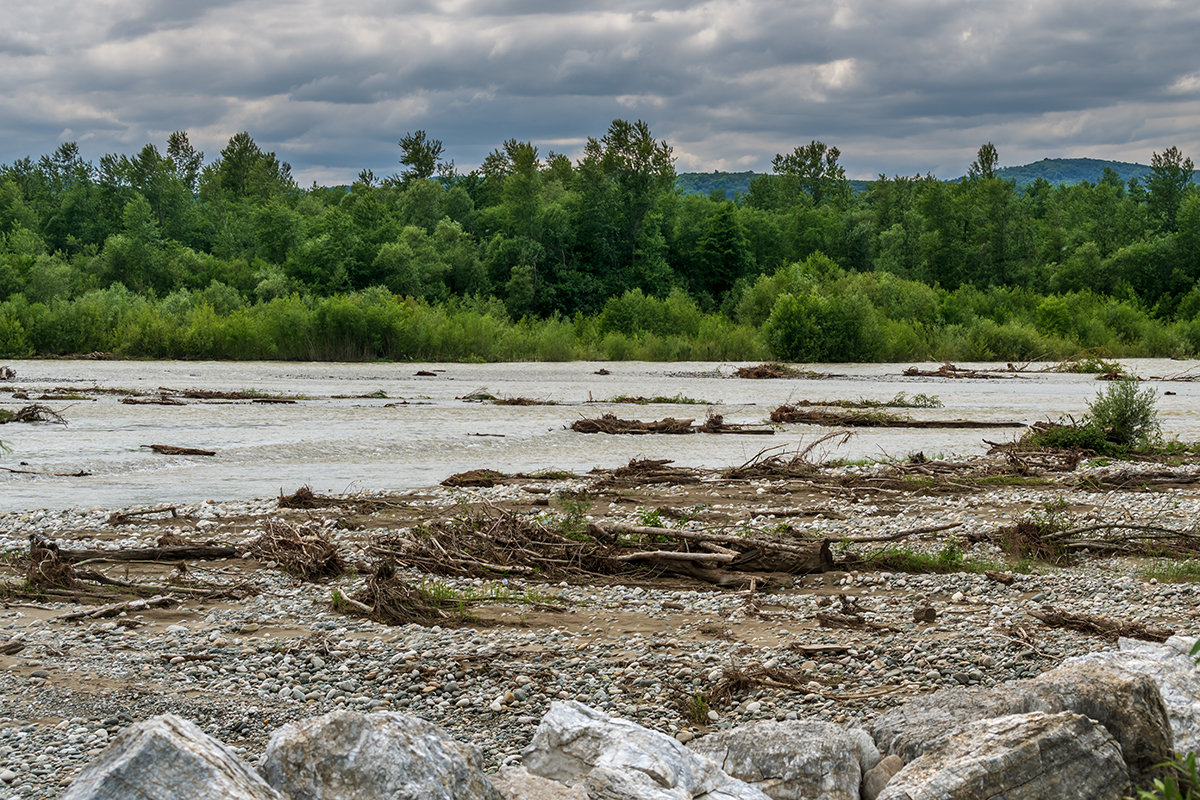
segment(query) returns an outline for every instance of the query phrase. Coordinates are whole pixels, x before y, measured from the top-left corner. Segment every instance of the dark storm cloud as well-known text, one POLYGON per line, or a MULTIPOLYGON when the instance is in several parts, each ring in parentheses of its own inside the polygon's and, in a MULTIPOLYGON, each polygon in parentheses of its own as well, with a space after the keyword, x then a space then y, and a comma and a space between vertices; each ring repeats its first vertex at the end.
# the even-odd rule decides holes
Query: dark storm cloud
POLYGON ((0 35, 0 162, 51 151, 61 140, 76 139, 90 157, 135 149, 182 127, 212 158, 232 134, 244 129, 292 164, 301 181, 348 181, 363 166, 385 175, 396 167, 396 141, 406 131, 422 128, 445 141, 447 154, 468 168, 508 137, 532 140, 546 150, 576 153, 587 135, 600 136, 613 118, 643 118, 674 145, 681 169, 765 169, 773 155, 815 138, 840 146, 847 169, 855 175, 925 172, 960 175, 982 142, 995 141, 1005 164, 1050 156, 1088 155, 1147 161, 1151 151, 1174 144, 1200 157, 1200 64, 1193 53, 1200 35, 1200 8, 1192 2, 1047 0, 992 4, 923 0, 738 1, 616 0, 603 6, 574 0, 364 0, 354 3, 269 0, 115 0, 107 5, 47 1, 34 7, 0 0, 10 27, 0 35))

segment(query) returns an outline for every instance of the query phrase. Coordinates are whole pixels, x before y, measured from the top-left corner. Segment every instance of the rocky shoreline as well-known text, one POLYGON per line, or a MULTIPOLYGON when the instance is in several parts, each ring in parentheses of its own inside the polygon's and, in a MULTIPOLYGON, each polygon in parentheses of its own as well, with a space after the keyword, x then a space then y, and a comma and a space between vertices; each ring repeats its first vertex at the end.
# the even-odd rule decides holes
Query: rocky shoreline
MULTIPOLYGON (((1072 656, 1113 649, 1110 637, 1047 625, 1030 613, 1047 607, 1192 633, 1199 630, 1196 583, 1165 583, 1147 575, 1147 559, 1082 555, 1067 566, 1009 564, 1009 583, 966 571, 922 575, 862 568, 795 577, 772 592, 721 588, 653 573, 642 579, 540 582, 527 577, 435 577, 446 591, 488 600, 473 606, 474 624, 387 626, 334 608, 332 591, 352 592, 364 582, 355 572, 319 584, 300 581, 268 562, 242 558, 177 564, 99 564, 110 580, 194 586, 195 593, 175 593, 167 604, 104 618, 62 619, 93 605, 9 595, 0 619, 0 797, 56 798, 120 731, 160 713, 182 716, 254 763, 278 726, 338 710, 393 711, 428 719, 456 738, 478 746, 488 772, 516 764, 553 702, 577 702, 687 743, 757 721, 813 721, 866 725, 912 699, 949 687, 981 687, 1042 675, 1072 656), (829 627, 820 617, 830 610, 855 609, 856 627, 829 627), (246 589, 240 599, 216 598, 206 588, 246 589), (914 614, 932 607, 932 620, 914 614)), ((266 519, 281 518, 322 530, 352 564, 366 565, 366 543, 378 532, 413 528, 481 504, 527 515, 565 515, 560 498, 587 489, 592 521, 637 523, 670 518, 687 529, 745 530, 763 536, 786 523, 794 532, 831 538, 890 534, 923 525, 962 523, 953 530, 905 539, 905 548, 937 555, 952 543, 969 559, 1004 560, 995 544, 971 538, 1063 502, 1078 523, 1144 523, 1193 530, 1200 513, 1195 466, 1169 467, 1184 481, 1157 490, 1089 489, 1077 479, 1115 468, 1082 466, 1071 481, 989 486, 968 492, 845 490, 768 476, 734 482, 714 476, 597 489, 595 478, 525 478, 487 488, 439 488, 373 499, 372 511, 351 503, 311 509, 281 509, 276 499, 179 507, 169 516, 133 516, 113 525, 114 513, 147 509, 97 509, 0 514, 0 548, 9 552, 3 577, 19 585, 30 535, 44 536, 66 547, 123 548, 152 545, 165 535, 244 546, 259 534, 266 519)), ((844 474, 868 477, 875 466, 840 468, 844 474)), ((851 549, 865 556, 887 545, 856 545, 851 549)))

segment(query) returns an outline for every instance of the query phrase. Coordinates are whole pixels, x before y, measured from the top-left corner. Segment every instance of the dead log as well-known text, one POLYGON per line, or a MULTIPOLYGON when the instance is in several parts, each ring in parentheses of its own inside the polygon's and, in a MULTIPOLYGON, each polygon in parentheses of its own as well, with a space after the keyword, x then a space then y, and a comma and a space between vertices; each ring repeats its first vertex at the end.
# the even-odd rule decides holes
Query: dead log
POLYGON ((770 415, 772 422, 791 424, 810 424, 828 427, 876 427, 933 429, 944 428, 957 429, 1026 427, 1024 423, 1013 421, 993 421, 953 419, 917 419, 873 410, 853 411, 831 411, 824 408, 800 408, 789 405, 777 407, 770 415))
POLYGON ((238 549, 231 546, 211 545, 187 545, 144 548, 110 549, 80 549, 76 550, 58 549, 59 561, 73 563, 89 560, 100 560, 120 562, 133 561, 216 560, 239 557, 238 549))
POLYGON ((169 513, 171 518, 178 518, 179 514, 176 506, 166 506, 157 508, 147 509, 136 511, 116 512, 110 515, 107 521, 108 524, 113 525, 123 524, 136 522, 152 515, 163 514, 169 513))
POLYGON ((67 621, 85 619, 95 619, 116 616, 124 612, 131 612, 142 611, 149 608, 170 605, 179 601, 168 595, 160 595, 149 598, 116 603, 95 608, 69 613, 56 618, 67 621))
POLYGON ((889 542, 915 535, 938 532, 955 528, 961 526, 963 522, 953 522, 927 526, 923 526, 904 530, 894 534, 866 537, 848 537, 837 541, 848 543, 866 543, 889 542))
POLYGON ((694 418, 680 419, 669 417, 657 421, 623 420, 612 414, 605 414, 597 418, 576 420, 569 428, 576 432, 587 433, 628 434, 634 435, 660 433, 658 434, 689 434, 694 432, 693 426, 694 418))
POLYGON ((655 527, 623 525, 605 526, 593 523, 588 526, 588 534, 601 541, 613 541, 618 533, 632 534, 649 538, 667 537, 682 541, 715 544, 740 548, 738 556, 729 565, 745 571, 784 572, 791 574, 805 574, 830 571, 834 566, 829 540, 794 541, 790 543, 777 542, 759 537, 746 537, 727 534, 714 534, 655 527))
POLYGON ((130 405, 152 405, 175 406, 183 406, 187 404, 180 400, 170 397, 164 395, 156 398, 148 398, 126 397, 121 399, 119 403, 130 405))
POLYGON ((167 455, 216 456, 216 451, 194 448, 183 447, 171 445, 152 444, 150 445, 140 445, 144 448, 148 448, 155 453, 167 455))
POLYGON ((1175 632, 1169 628, 1149 626, 1141 623, 1069 612, 1050 606, 1043 606, 1041 611, 1029 611, 1030 615, 1052 627, 1063 628, 1100 636, 1111 641, 1124 637, 1156 642, 1165 642, 1175 632))
POLYGON ((707 562, 716 562, 729 563, 735 561, 738 557, 732 554, 716 553, 695 553, 658 550, 660 551, 641 551, 613 556, 612 560, 620 562, 643 559, 656 559, 678 561, 707 562))

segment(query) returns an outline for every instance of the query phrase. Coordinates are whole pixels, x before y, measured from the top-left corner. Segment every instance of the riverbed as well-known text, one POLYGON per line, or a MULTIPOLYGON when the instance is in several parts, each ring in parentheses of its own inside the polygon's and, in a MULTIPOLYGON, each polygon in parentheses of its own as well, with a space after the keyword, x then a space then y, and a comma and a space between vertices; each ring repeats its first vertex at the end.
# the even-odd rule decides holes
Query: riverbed
MULTIPOLYGON (((831 429, 805 425, 777 426, 775 436, 690 435, 611 436, 578 434, 568 429, 572 421, 611 412, 625 419, 704 418, 711 410, 732 423, 764 423, 775 406, 799 401, 888 400, 899 394, 936 396, 942 408, 890 410, 914 418, 1033 422, 1086 413, 1087 403, 1103 385, 1092 375, 1037 371, 1042 365, 1029 365, 1026 371, 985 379, 904 377, 905 364, 830 364, 805 367, 827 376, 764 380, 737 379, 733 363, 521 363, 481 364, 81 361, 5 361, 18 377, 0 385, 0 407, 11 410, 39 401, 63 415, 68 424, 11 424, 0 426, 0 438, 9 448, 0 459, 0 509, 10 510, 238 500, 273 496, 306 485, 319 492, 388 491, 432 485, 454 473, 481 467, 516 473, 560 468, 577 472, 617 466, 633 458, 668 458, 683 466, 720 467, 745 463, 767 446, 796 451, 831 429), (120 389, 146 399, 163 389, 250 392, 296 399, 288 404, 233 400, 189 400, 177 406, 123 404, 120 389), (681 396, 701 403, 640 405, 606 402, 619 396, 681 396), (500 398, 522 397, 555 404, 515 406, 473 402, 460 399, 481 392, 500 398), (162 456, 148 450, 151 443, 215 450, 216 456, 162 456), (37 401, 70 387, 86 399, 37 401), (24 391, 30 399, 12 398, 13 391, 24 391)), ((919 451, 930 457, 978 454, 1020 430, 864 428, 826 456, 849 459, 895 459, 919 451)), ((1122 363, 1157 390, 1164 435, 1190 441, 1200 439, 1200 382, 1200 361, 1131 360, 1122 363)), ((961 364, 964 368, 997 369, 1005 365, 961 364)))

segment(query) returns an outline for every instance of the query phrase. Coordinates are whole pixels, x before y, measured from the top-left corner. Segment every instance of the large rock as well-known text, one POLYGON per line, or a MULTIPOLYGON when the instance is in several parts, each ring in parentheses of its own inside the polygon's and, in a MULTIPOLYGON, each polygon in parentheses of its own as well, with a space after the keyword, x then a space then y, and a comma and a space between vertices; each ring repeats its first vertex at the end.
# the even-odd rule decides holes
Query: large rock
POLYGON ((1155 767, 1173 756, 1173 739, 1165 708, 1155 683, 1147 676, 1118 671, 1093 663, 1066 664, 1033 679, 1009 682, 990 688, 944 690, 910 702, 877 718, 870 729, 881 751, 898 755, 906 762, 937 749, 977 720, 1038 711, 1051 714, 1066 711, 1082 714, 1102 724, 1121 745, 1133 778, 1139 782, 1155 773, 1155 767))
POLYGON ((979 720, 945 742, 943 746, 912 761, 892 777, 876 800, 1121 800, 1129 790, 1129 782, 1120 747, 1106 729, 1083 715, 1066 712, 1057 714, 1033 713, 979 720))
POLYGON ((893 754, 884 758, 875 766, 870 769, 864 774, 861 789, 861 800, 876 800, 890 781, 892 777, 902 769, 904 762, 897 756, 893 754))
POLYGON ((870 739, 860 730, 853 733, 839 725, 817 721, 776 722, 766 721, 708 735, 691 743, 690 749, 715 761, 727 773, 758 788, 774 800, 859 800, 862 774, 879 761, 879 755, 870 739))
POLYGON ((745 783, 729 776, 712 760, 693 753, 672 737, 642 727, 630 721, 614 718, 574 701, 554 702, 541 721, 522 757, 523 766, 532 773, 560 783, 584 786, 589 800, 768 800, 767 795, 745 783))
POLYGON ((586 789, 581 785, 570 786, 535 775, 522 766, 508 766, 502 768, 497 775, 492 778, 493 783, 503 800, 589 800, 586 789))
POLYGON ((364 713, 341 711, 283 726, 271 736, 258 769, 266 781, 293 800, 500 800, 500 796, 482 769, 482 755, 476 746, 459 743, 425 720, 392 712, 364 713))
POLYGON ((82 771, 63 796, 61 800, 192 800, 203 797, 221 798, 225 800, 285 800, 282 796, 248 766, 227 746, 206 734, 192 723, 173 715, 160 715, 130 726, 120 733, 101 754, 82 771))
POLYGON ((1196 635, 1176 635, 1161 644, 1123 638, 1119 640, 1119 650, 1097 652, 1068 659, 1063 665, 1086 664, 1098 664, 1130 676, 1144 675, 1156 684, 1164 703, 1173 736, 1175 749, 1183 753, 1200 751, 1200 674, 1189 654, 1196 640, 1196 635))

